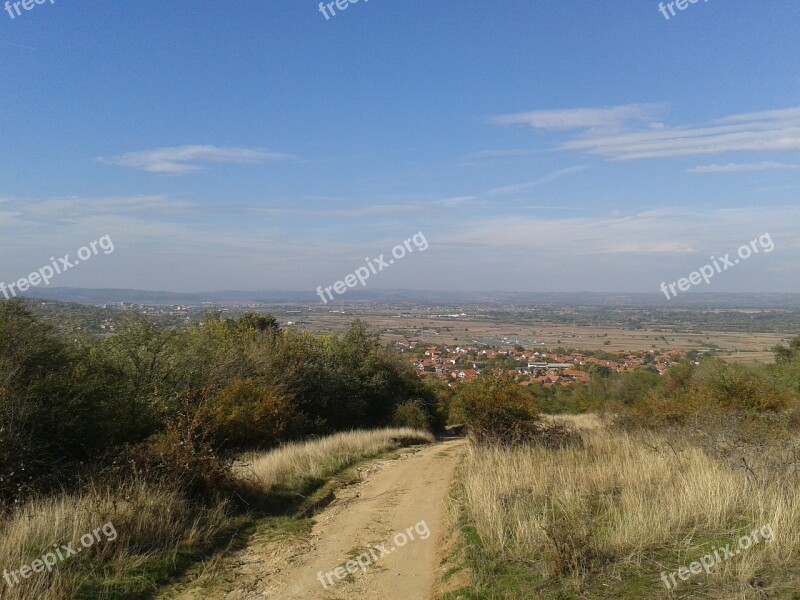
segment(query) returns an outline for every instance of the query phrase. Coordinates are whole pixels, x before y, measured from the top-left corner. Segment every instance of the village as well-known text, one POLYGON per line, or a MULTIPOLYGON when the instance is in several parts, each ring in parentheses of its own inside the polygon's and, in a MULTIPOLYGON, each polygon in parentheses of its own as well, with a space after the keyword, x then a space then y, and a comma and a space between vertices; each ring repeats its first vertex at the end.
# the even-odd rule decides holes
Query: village
POLYGON ((421 375, 435 377, 449 384, 468 383, 478 380, 481 374, 503 370, 521 386, 541 385, 545 388, 557 385, 565 386, 589 381, 593 373, 608 375, 642 369, 653 369, 662 375, 671 367, 683 361, 696 358, 681 350, 671 350, 665 351, 649 350, 637 353, 621 352, 611 353, 583 351, 565 351, 559 348, 555 351, 529 350, 521 347, 497 348, 468 345, 460 345, 453 347, 442 345, 427 347, 407 341, 399 341, 394 345, 403 354, 410 354, 410 359, 421 375))

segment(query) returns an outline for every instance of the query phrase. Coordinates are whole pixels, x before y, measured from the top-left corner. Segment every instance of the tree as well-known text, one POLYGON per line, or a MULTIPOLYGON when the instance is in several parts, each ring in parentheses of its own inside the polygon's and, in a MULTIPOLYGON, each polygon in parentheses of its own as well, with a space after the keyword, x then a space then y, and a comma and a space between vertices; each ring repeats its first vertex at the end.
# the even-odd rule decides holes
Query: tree
POLYGON ((797 336, 789 342, 788 348, 782 345, 775 345, 771 350, 775 355, 776 363, 786 363, 795 361, 800 354, 800 336, 797 336))
POLYGON ((629 406, 645 398, 650 391, 658 387, 661 382, 661 376, 656 372, 645 369, 638 369, 633 371, 625 373, 612 382, 609 390, 611 397, 629 406))
POLYGON ((296 417, 292 400, 282 390, 266 386, 251 380, 237 380, 216 395, 208 399, 199 409, 200 422, 208 438, 214 442, 216 447, 234 447, 238 448, 259 447, 266 448, 276 445, 290 436, 296 417))
POLYGON ((281 330, 276 318, 272 314, 265 315, 261 315, 251 312, 242 314, 235 322, 235 325, 240 328, 246 330, 248 329, 264 333, 270 331, 275 332, 281 330))

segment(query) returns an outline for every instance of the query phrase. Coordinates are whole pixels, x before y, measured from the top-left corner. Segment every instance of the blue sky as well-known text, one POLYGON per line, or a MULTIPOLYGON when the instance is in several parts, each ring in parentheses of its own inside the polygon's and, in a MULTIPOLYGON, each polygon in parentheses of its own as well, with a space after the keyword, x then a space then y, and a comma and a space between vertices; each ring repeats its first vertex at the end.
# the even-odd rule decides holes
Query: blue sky
POLYGON ((114 240, 115 250, 60 275, 51 285, 181 291, 284 289, 309 291, 332 283, 416 233, 423 231, 430 248, 409 256, 368 281, 371 288, 531 291, 657 291, 661 281, 673 281, 768 231, 776 246, 716 278, 704 291, 800 291, 798 230, 800 179, 800 6, 794 1, 701 0, 666 20, 652 0, 584 1, 362 0, 326 20, 312 0, 217 2, 204 0, 88 2, 75 0, 48 0, 27 11, 0 14, 0 280, 10 282, 106 234, 114 240))

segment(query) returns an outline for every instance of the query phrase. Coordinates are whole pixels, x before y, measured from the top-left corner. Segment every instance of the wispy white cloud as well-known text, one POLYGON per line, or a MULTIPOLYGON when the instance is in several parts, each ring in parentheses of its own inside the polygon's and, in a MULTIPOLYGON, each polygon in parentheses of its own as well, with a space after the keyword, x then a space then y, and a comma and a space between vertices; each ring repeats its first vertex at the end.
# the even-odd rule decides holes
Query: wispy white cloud
POLYGON ((800 169, 800 165, 771 162, 763 162, 759 163, 729 163, 726 165, 720 165, 714 164, 702 166, 698 166, 687 170, 687 172, 694 173, 726 173, 749 172, 756 172, 772 170, 795 170, 800 169))
POLYGON ((603 248, 602 252, 607 255, 613 255, 615 254, 637 256, 654 255, 689 255, 697 253, 699 249, 690 243, 673 241, 663 241, 656 243, 645 243, 639 242, 625 243, 621 243, 612 247, 603 248))
POLYGON ((375 204, 377 205, 354 206, 347 206, 331 208, 310 208, 270 207, 250 207, 242 209, 242 212, 265 215, 276 217, 302 217, 316 219, 328 217, 349 219, 388 215, 420 214, 431 210, 423 205, 417 204, 375 204))
POLYGON ((587 170, 588 166, 584 165, 561 169, 546 175, 534 181, 491 189, 488 193, 489 196, 495 196, 506 195, 528 191, 537 187, 575 173, 581 172, 587 170))
POLYGON ((800 115, 796 109, 728 116, 705 126, 689 126, 603 136, 588 135, 582 139, 570 141, 563 144, 563 149, 578 150, 615 160, 679 157, 740 152, 787 152, 800 150, 800 115))
MULTIPOLYGON (((163 195, 139 195, 135 196, 71 197, 36 199, 0 198, 0 206, 9 210, 7 216, 14 215, 18 226, 23 223, 36 226, 45 224, 55 226, 112 215, 127 216, 173 216, 199 214, 208 208, 198 204, 163 195)), ((0 218, 0 230, 6 224, 0 218)))
POLYGON ((793 206, 760 206, 755 214, 751 207, 738 209, 688 208, 667 208, 637 212, 594 215, 566 215, 544 211, 527 216, 520 215, 473 218, 461 223, 457 229, 425 230, 434 250, 426 260, 435 261, 436 277, 430 280, 441 289, 485 289, 515 291, 628 291, 657 293, 661 281, 673 281, 695 270, 712 256, 721 256, 769 231, 775 244, 775 251, 718 280, 708 291, 735 292, 754 291, 798 291, 800 245, 794 232, 800 220, 800 208, 793 206))
POLYGON ((714 122, 721 123, 749 122, 762 121, 770 121, 792 119, 796 119, 800 118, 800 107, 772 110, 738 114, 718 119, 714 122))
POLYGON ((293 217, 315 219, 325 218, 340 219, 355 219, 386 216, 394 216, 399 217, 404 215, 413 216, 439 214, 445 214, 455 208, 462 208, 469 205, 478 199, 474 196, 461 196, 423 202, 418 201, 403 203, 390 203, 359 205, 342 205, 331 207, 250 207, 242 209, 242 212, 248 212, 276 217, 293 217))
POLYGON ((470 160, 488 159, 514 157, 525 156, 531 155, 533 151, 527 150, 501 150, 498 149, 494 150, 487 150, 470 153, 464 158, 470 160))
POLYGON ((340 196, 320 195, 312 195, 305 198, 309 201, 320 202, 340 202, 346 199, 340 196))
POLYGON ((21 45, 13 43, 0 40, 0 43, 6 44, 13 47, 32 50, 36 50, 36 48, 24 45, 21 45))
POLYGON ((490 149, 471 153, 463 157, 456 165, 460 167, 473 167, 485 165, 492 165, 505 159, 510 159, 533 155, 535 152, 531 150, 515 149, 490 149))
MULTIPOLYGON (((792 206, 765 207, 761 207, 756 218, 751 208, 731 209, 686 209, 670 208, 608 215, 563 217, 519 216, 483 219, 462 223, 458 231, 448 235, 442 242, 473 242, 483 245, 491 253, 505 256, 511 261, 533 255, 556 256, 566 264, 592 257, 628 257, 636 259, 648 256, 668 258, 678 258, 710 252, 728 251, 767 231, 782 239, 780 247, 789 250, 787 243, 800 220, 800 208, 792 206)), ((796 252, 800 245, 795 243, 791 251, 796 252)))
POLYGON ((637 123, 648 122, 663 110, 663 106, 655 104, 631 104, 618 106, 599 108, 584 108, 549 110, 543 110, 492 117, 492 123, 499 125, 527 125, 537 129, 552 131, 561 131, 581 129, 598 129, 602 130, 617 129, 631 122, 637 123))
POLYGON ((112 157, 98 158, 99 162, 162 174, 182 174, 201 170, 199 163, 257 164, 271 161, 282 161, 297 158, 290 154, 271 152, 260 149, 233 147, 221 147, 210 145, 187 145, 179 147, 163 148, 145 151, 132 152, 112 157))
POLYGON ((761 153, 792 152, 800 151, 800 108, 792 108, 731 115, 702 125, 672 127, 659 122, 649 122, 659 105, 624 105, 610 108, 541 111, 494 118, 496 124, 526 124, 538 129, 551 131, 584 130, 581 135, 560 145, 560 149, 576 151, 617 161, 656 158, 682 157, 741 152, 761 153))
POLYGON ((64 276, 63 285, 72 286, 188 290, 281 288, 310 290, 352 271, 367 256, 376 256, 412 233, 423 230, 432 248, 375 283, 376 289, 398 287, 448 289, 657 291, 657 283, 689 273, 715 253, 728 252, 768 230, 775 241, 776 252, 714 285, 721 291, 797 288, 800 245, 795 234, 800 218, 800 208, 795 206, 724 209, 693 207, 594 215, 540 210, 523 215, 448 210, 449 205, 469 206, 482 200, 471 197, 420 200, 404 215, 400 203, 368 207, 322 207, 339 213, 317 213, 318 221, 284 227, 279 218, 311 215, 315 208, 289 205, 253 213, 249 207, 181 202, 170 196, 40 199, 0 198, 0 280, 10 281, 30 272, 50 256, 67 252, 108 233, 117 247, 113 256, 64 276), (377 226, 366 226, 353 216, 376 217, 377 226), (215 210, 232 217, 207 220, 204 214, 215 210), (342 227, 330 228, 333 217, 346 220, 342 227), (431 210, 443 218, 432 218, 431 210))
POLYGON ((232 202, 198 202, 163 194, 154 195, 38 198, 16 198, 0 195, 0 233, 22 227, 58 227, 116 216, 125 219, 153 218, 171 222, 208 222, 222 215, 227 215, 234 219, 250 219, 252 215, 265 216, 276 220, 281 219, 324 222, 329 225, 331 220, 347 221, 377 219, 392 217, 395 222, 400 219, 451 215, 454 209, 464 209, 480 201, 474 195, 422 200, 418 198, 402 202, 384 202, 372 204, 361 204, 339 197, 336 202, 330 202, 331 197, 315 197, 313 202, 279 201, 269 200, 260 205, 248 205, 232 202))

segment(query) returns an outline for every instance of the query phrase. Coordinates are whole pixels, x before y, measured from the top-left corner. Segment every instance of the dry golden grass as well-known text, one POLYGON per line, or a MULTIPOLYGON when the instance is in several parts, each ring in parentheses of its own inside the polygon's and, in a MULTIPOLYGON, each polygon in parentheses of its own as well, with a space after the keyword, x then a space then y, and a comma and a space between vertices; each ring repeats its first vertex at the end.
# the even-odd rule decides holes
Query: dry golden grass
POLYGON ((73 549, 81 548, 80 537, 111 522, 117 537, 99 532, 100 541, 76 555, 66 557, 55 565, 52 572, 35 573, 9 588, 5 581, 0 581, 1 597, 5 600, 72 600, 83 582, 109 564, 117 565, 117 575, 137 569, 156 550, 161 555, 175 553, 181 544, 191 544, 208 540, 223 524, 226 515, 222 505, 203 512, 203 518, 172 490, 142 483, 138 483, 112 493, 97 491, 78 496, 67 496, 30 502, 10 518, 0 523, 0 567, 10 572, 31 563, 57 546, 72 544, 73 549))
POLYGON ((377 430, 344 432, 309 442, 287 444, 273 451, 244 454, 235 470, 238 476, 268 492, 273 486, 296 477, 323 478, 338 472, 364 458, 371 457, 396 448, 403 442, 412 441, 420 443, 432 443, 435 439, 431 433, 409 428, 394 428, 377 430))
POLYGON ((576 586, 606 567, 638 569, 640 573, 652 573, 656 582, 660 573, 691 563, 709 552, 708 545, 720 547, 759 526, 770 524, 774 533, 774 543, 759 543, 736 558, 720 564, 710 575, 692 576, 696 580, 707 577, 709 585, 719 590, 719 597, 749 597, 753 575, 795 565, 800 555, 800 484, 796 476, 776 477, 757 485, 745 471, 710 457, 692 443, 649 433, 624 434, 597 426, 598 420, 590 416, 558 418, 582 425, 583 446, 557 450, 537 447, 510 449, 470 447, 463 466, 464 505, 487 550, 494 556, 531 565, 541 576, 565 575, 574 579, 576 586))
MULTIPOLYGON (((176 491, 167 487, 138 482, 121 489, 92 491, 79 495, 70 495, 30 502, 7 519, 0 521, 0 569, 19 570, 22 565, 28 565, 57 546, 72 544, 75 549, 80 548, 79 537, 112 522, 117 537, 111 542, 101 530, 99 542, 56 564, 51 572, 35 573, 10 588, 0 575, 0 596, 5 600, 74 600, 89 580, 93 590, 103 589, 102 594, 81 597, 142 597, 143 593, 133 593, 132 589, 148 589, 149 584, 141 579, 141 571, 165 573, 179 553, 207 547, 218 533, 231 524, 231 515, 223 502, 203 509, 190 504, 176 491)), ((266 494, 275 483, 291 484, 293 478, 310 477, 323 479, 367 456, 374 456, 395 448, 405 441, 432 442, 435 438, 430 433, 408 429, 387 429, 344 433, 306 443, 288 445, 274 451, 250 456, 237 470, 240 475, 254 483, 258 491, 266 494)))
POLYGON ((595 430, 604 427, 603 420, 597 415, 593 413, 586 413, 577 415, 543 415, 544 419, 548 422, 556 424, 563 424, 579 430, 595 430))

